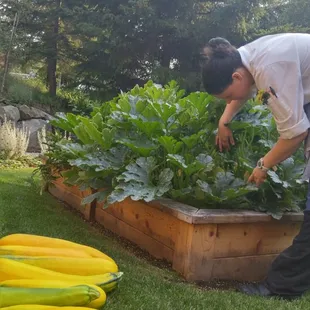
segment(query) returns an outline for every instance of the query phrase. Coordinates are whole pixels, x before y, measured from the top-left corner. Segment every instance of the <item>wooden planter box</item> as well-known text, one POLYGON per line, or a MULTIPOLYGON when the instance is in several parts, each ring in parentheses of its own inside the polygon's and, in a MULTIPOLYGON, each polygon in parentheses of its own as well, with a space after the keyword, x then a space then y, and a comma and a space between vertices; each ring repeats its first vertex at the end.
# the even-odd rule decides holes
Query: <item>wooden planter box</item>
POLYGON ((92 220, 91 204, 83 205, 81 203, 82 199, 92 193, 90 189, 85 191, 80 191, 78 187, 76 186, 68 186, 62 183, 64 182, 63 178, 57 178, 53 183, 53 185, 49 186, 49 192, 60 200, 65 202, 69 205, 77 210, 82 213, 86 220, 92 220))
MULTIPOLYGON (((258 281, 264 278, 271 263, 277 255, 291 244, 293 239, 299 231, 303 217, 303 213, 294 213, 286 214, 279 222, 264 213, 249 211, 240 211, 199 209, 167 199, 162 199, 149 203, 127 199, 124 201, 113 205, 103 210, 101 203, 91 207, 95 220, 106 228, 131 241, 158 259, 164 259, 172 263, 172 267, 188 281, 209 281, 215 279, 250 281, 258 281)), ((78 201, 85 193, 78 194, 78 188, 69 189, 59 181, 55 184, 57 190, 50 188, 52 194, 81 211, 89 219, 89 207, 81 207, 78 201)))

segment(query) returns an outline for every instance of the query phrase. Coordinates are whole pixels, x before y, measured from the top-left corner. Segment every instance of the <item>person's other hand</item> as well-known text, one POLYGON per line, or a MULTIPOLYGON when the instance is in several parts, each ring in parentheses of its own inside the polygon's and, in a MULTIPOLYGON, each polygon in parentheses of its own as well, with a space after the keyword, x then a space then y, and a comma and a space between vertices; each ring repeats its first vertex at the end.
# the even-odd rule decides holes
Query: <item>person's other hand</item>
POLYGON ((267 171, 265 171, 261 169, 256 167, 253 171, 251 175, 248 180, 249 183, 255 183, 257 187, 264 183, 267 178, 267 171))
POLYGON ((235 140, 234 142, 233 134, 230 128, 224 123, 220 121, 219 124, 218 128, 218 132, 216 136, 216 144, 219 148, 220 152, 221 152, 224 150, 230 150, 230 145, 235 145, 235 140))

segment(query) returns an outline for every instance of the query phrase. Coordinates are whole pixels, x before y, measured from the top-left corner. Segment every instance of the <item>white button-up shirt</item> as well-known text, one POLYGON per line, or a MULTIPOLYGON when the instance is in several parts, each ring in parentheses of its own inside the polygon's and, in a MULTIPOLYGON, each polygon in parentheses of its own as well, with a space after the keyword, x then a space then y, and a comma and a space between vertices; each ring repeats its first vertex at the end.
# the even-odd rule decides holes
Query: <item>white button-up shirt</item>
POLYGON ((280 137, 284 139, 291 139, 307 131, 310 127, 310 122, 304 110, 304 105, 310 102, 310 34, 304 34, 284 33, 286 34, 281 34, 265 36, 239 48, 243 64, 253 76, 257 89, 270 92, 270 87, 275 91, 275 95, 271 94, 267 105, 271 112, 275 120, 280 137))

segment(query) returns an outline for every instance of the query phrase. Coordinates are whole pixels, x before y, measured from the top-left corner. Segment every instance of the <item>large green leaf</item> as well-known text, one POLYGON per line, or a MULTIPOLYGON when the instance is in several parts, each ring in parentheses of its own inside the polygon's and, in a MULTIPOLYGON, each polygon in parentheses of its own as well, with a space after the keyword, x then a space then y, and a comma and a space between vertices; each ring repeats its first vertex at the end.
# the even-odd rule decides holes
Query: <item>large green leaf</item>
POLYGON ((142 138, 143 139, 137 140, 139 139, 121 138, 123 139, 119 139, 115 142, 125 145, 133 151, 133 152, 145 157, 149 156, 152 152, 158 148, 159 147, 150 141, 142 138))
POLYGON ((192 93, 184 99, 182 100, 187 100, 196 110, 197 111, 196 114, 198 117, 199 118, 203 116, 206 112, 206 108, 208 104, 212 101, 213 97, 206 93, 192 93))
POLYGON ((212 158, 206 155, 202 154, 195 158, 197 159, 192 160, 190 164, 186 164, 186 160, 183 156, 176 154, 168 154, 167 159, 168 157, 168 161, 172 163, 182 169, 185 173, 185 174, 189 176, 201 170, 206 169, 206 171, 211 171, 213 168, 212 158))
POLYGON ((110 192, 110 190, 106 190, 104 191, 100 191, 88 196, 84 198, 83 197, 82 204, 85 205, 91 203, 95 200, 100 203, 101 202, 105 200, 108 196, 110 192))
POLYGON ((77 126, 80 122, 80 117, 77 115, 70 113, 69 113, 65 116, 67 116, 68 123, 73 127, 77 126))
POLYGON ((65 115, 64 113, 60 113, 56 114, 57 118, 53 120, 50 121, 50 124, 54 126, 69 132, 72 132, 73 134, 73 128, 79 124, 78 118, 76 115, 72 114, 69 113, 65 115))
POLYGON ((144 133, 149 137, 155 137, 162 134, 163 132, 162 125, 160 122, 152 121, 144 121, 140 119, 132 119, 131 122, 136 125, 136 127, 144 133))
POLYGON ((167 123, 170 117, 171 117, 175 114, 176 110, 176 108, 175 106, 170 104, 167 102, 162 102, 160 103, 154 102, 150 104, 152 105, 151 106, 158 117, 164 121, 164 123, 167 123))
POLYGON ((121 147, 117 148, 112 148, 111 150, 104 152, 98 152, 85 155, 84 158, 78 158, 73 160, 69 160, 69 163, 73 166, 78 167, 82 169, 87 169, 91 168, 98 172, 109 170, 108 171, 118 170, 122 168, 125 162, 125 159, 128 153, 128 149, 121 147))
POLYGON ((219 193, 228 189, 237 189, 246 185, 245 181, 242 180, 234 177, 234 175, 230 172, 218 172, 216 176, 215 183, 214 183, 216 188, 219 193))
POLYGON ((81 120, 83 124, 84 128, 85 131, 93 142, 93 143, 95 142, 102 146, 104 146, 104 141, 103 141, 101 132, 97 129, 97 125, 89 119, 82 117, 81 120))
POLYGON ((102 144, 103 150, 109 150, 112 146, 113 145, 117 130, 114 128, 110 129, 106 128, 104 128, 101 133, 102 137, 102 144))
POLYGON ((137 159, 135 163, 131 163, 126 167, 126 171, 122 173, 122 175, 117 178, 119 181, 122 180, 125 182, 135 181, 136 182, 147 184, 151 181, 153 171, 157 168, 157 162, 155 158, 154 157, 150 157, 144 158, 142 157, 137 159))
POLYGON ((189 121, 190 123, 191 117, 190 113, 186 110, 185 110, 181 112, 180 112, 178 116, 178 124, 179 122, 180 126, 184 126, 188 125, 189 121))
POLYGON ((103 130, 104 126, 102 114, 99 111, 97 114, 96 113, 92 119, 92 121, 95 125, 98 130, 101 131, 103 130))
POLYGON ((167 157, 167 161, 171 162, 172 163, 178 167, 184 170, 187 169, 188 166, 186 164, 185 159, 182 155, 176 154, 168 154, 167 157))
POLYGON ((170 190, 169 193, 173 199, 179 199, 177 200, 187 197, 191 197, 192 199, 193 192, 193 188, 190 186, 183 188, 177 190, 173 189, 170 190))
POLYGON ((198 145, 200 141, 201 136, 207 133, 203 130, 190 136, 183 137, 181 140, 182 140, 189 149, 191 149, 198 145))
POLYGON ((79 183, 79 178, 80 180, 79 174, 79 170, 75 167, 71 169, 66 171, 64 171, 60 174, 65 178, 65 183, 71 185, 75 185, 79 183))
POLYGON ((181 150, 183 146, 183 143, 177 140, 170 136, 162 136, 157 139, 159 143, 163 146, 167 153, 172 154, 178 154, 181 150))
POLYGON ((231 188, 224 191, 223 190, 222 196, 224 200, 231 200, 236 199, 240 197, 244 196, 252 192, 258 191, 258 189, 256 186, 250 185, 248 186, 236 189, 231 188))
POLYGON ((281 172, 281 178, 283 181, 288 183, 288 186, 292 187, 296 186, 296 182, 299 183, 303 183, 299 181, 302 179, 302 178, 304 170, 304 162, 298 162, 294 160, 295 159, 291 157, 281 163, 279 169, 279 175, 281 172))
POLYGON ((156 198, 161 197, 167 192, 171 189, 172 186, 171 182, 173 178, 174 174, 172 170, 168 168, 164 168, 160 173, 156 184, 156 198))
POLYGON ((215 165, 212 157, 208 155, 204 154, 199 154, 196 158, 196 160, 204 165, 204 171, 207 172, 212 171, 215 165))
POLYGON ((269 169, 268 174, 273 182, 277 184, 283 184, 282 180, 280 178, 276 172, 274 171, 270 171, 269 169))
MULTIPOLYGON (((254 186, 250 185, 236 189, 237 188, 230 188, 222 191, 218 191, 218 187, 216 191, 213 190, 213 186, 201 180, 197 180, 197 184, 201 190, 205 193, 205 196, 209 201, 218 203, 222 203, 231 201, 231 202, 241 197, 243 197, 252 192, 258 191, 258 188, 254 186)), ((230 206, 235 208, 238 206, 230 206)))
POLYGON ((83 123, 79 123, 78 125, 73 128, 73 131, 77 138, 84 144, 92 144, 94 141, 85 130, 84 127, 83 123))
POLYGON ((198 179, 197 184, 200 190, 204 192, 205 196, 206 199, 208 203, 212 202, 216 203, 220 203, 222 202, 222 198, 218 197, 219 196, 214 195, 211 187, 207 182, 200 180, 199 181, 198 179))
POLYGON ((130 196, 134 200, 144 200, 148 202, 160 197, 170 190, 171 186, 171 181, 173 177, 173 172, 167 168, 161 171, 157 180, 154 179, 153 174, 154 171, 157 167, 156 159, 152 157, 146 158, 138 158, 135 163, 130 164, 126 167, 126 171, 116 179, 120 182, 115 188, 108 198, 108 203, 110 204, 121 201, 130 196))
POLYGON ((82 145, 78 143, 74 143, 64 140, 56 144, 58 145, 62 151, 67 157, 69 159, 84 158, 87 154, 91 153, 94 149, 94 147, 92 146, 86 145, 82 145))

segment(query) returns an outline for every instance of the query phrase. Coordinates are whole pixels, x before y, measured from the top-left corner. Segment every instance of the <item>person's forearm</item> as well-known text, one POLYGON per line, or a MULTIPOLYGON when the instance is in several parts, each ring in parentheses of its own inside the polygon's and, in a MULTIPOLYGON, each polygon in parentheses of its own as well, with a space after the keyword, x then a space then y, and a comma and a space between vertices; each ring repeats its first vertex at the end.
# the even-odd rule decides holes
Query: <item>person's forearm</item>
POLYGON ((223 114, 220 119, 220 123, 226 124, 227 123, 231 122, 231 121, 235 115, 239 112, 246 101, 240 101, 234 100, 227 104, 223 114))
POLYGON ((271 168, 277 165, 288 158, 295 153, 300 146, 303 141, 307 137, 308 131, 292 139, 279 139, 272 149, 264 156, 264 166, 268 168, 271 168))

